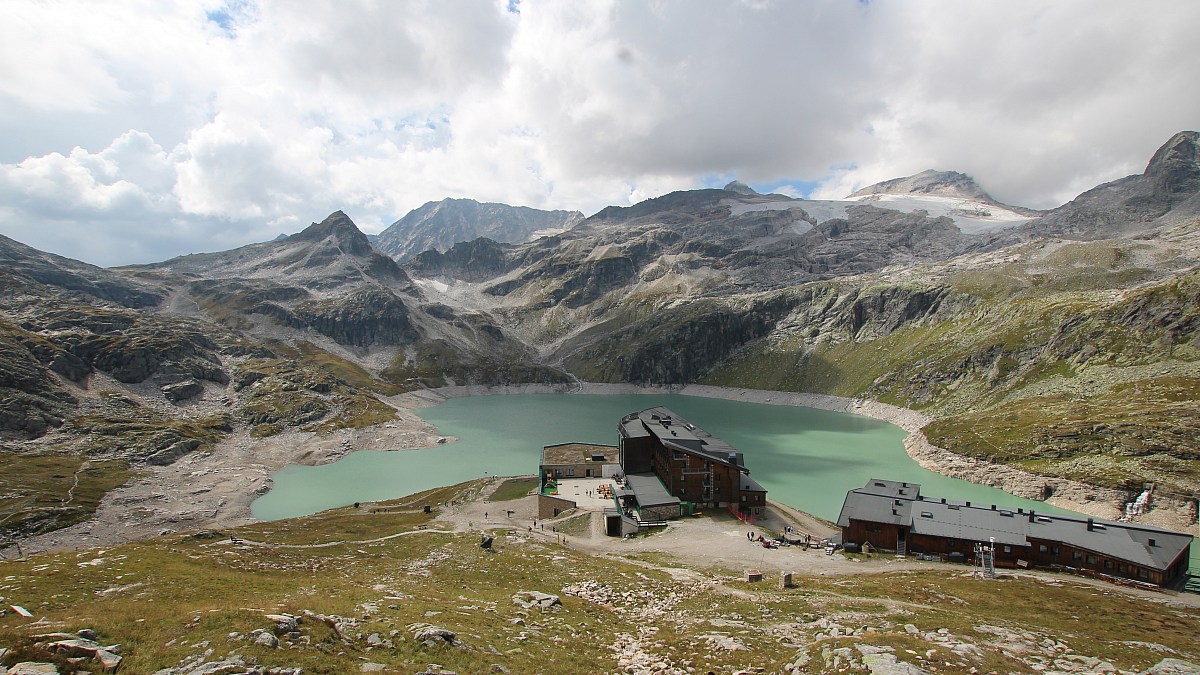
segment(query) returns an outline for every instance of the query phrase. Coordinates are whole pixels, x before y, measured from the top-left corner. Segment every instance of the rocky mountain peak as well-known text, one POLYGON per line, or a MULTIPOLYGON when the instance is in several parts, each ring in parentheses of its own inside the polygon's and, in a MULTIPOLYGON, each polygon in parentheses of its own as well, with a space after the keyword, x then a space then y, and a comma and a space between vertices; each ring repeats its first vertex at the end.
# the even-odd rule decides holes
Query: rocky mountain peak
POLYGON ((723 188, 724 190, 748 196, 757 196, 761 194, 741 181, 735 180, 729 183, 723 188))
POLYGON ((472 241, 482 236, 503 243, 522 243, 543 235, 560 233, 583 221, 583 214, 577 211, 544 211, 527 207, 517 207, 496 203, 483 203, 470 199, 447 198, 437 202, 429 202, 410 212, 378 235, 375 240, 376 248, 398 260, 405 261, 426 250, 446 251, 456 243, 472 241))
POLYGON ((1194 197, 1200 190, 1200 150, 1197 145, 1200 140, 1200 132, 1192 131, 1183 131, 1176 134, 1155 152, 1143 174, 1154 182, 1154 192, 1172 204, 1191 199, 1194 203, 1194 197))
POLYGON ((1200 158, 1200 150, 1197 145, 1200 141, 1200 132, 1194 131, 1183 131, 1177 133, 1156 151, 1149 162, 1144 173, 1148 175, 1161 171, 1175 164, 1190 165, 1196 167, 1200 158))
POLYGON ((929 195, 956 198, 984 202, 995 202, 992 198, 978 186, 971 176, 955 171, 926 170, 912 176, 887 180, 861 189, 850 195, 850 199, 877 194, 908 195, 929 195))
POLYGON ((295 241, 311 241, 318 242, 330 239, 345 253, 358 256, 368 256, 372 251, 372 247, 366 235, 361 232, 350 218, 343 211, 339 210, 334 212, 319 223, 314 223, 304 230, 289 238, 295 241))

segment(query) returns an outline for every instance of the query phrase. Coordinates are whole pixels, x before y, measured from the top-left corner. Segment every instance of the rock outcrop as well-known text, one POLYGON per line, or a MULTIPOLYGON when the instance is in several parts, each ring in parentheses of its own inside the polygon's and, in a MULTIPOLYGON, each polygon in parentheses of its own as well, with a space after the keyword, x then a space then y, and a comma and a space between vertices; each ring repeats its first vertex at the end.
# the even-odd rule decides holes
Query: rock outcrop
POLYGON ((379 250, 401 261, 405 261, 424 251, 446 251, 458 243, 472 241, 482 237, 501 243, 523 243, 538 235, 558 233, 569 229, 583 220, 583 214, 576 211, 545 211, 524 207, 516 207, 494 203, 482 203, 468 199, 445 199, 438 202, 430 202, 412 211, 394 223, 376 237, 374 243, 379 250))

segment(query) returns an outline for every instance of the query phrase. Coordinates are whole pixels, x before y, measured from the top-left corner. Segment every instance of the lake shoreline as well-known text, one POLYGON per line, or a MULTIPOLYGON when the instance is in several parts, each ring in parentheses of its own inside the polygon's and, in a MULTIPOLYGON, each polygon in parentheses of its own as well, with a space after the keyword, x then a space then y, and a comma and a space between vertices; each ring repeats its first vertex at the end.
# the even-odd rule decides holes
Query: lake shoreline
MULTIPOLYGON (((429 389, 402 395, 416 399, 408 405, 422 407, 459 397, 524 394, 683 395, 760 404, 794 406, 854 414, 889 423, 905 431, 904 447, 908 456, 924 468, 948 477, 996 488, 1022 498, 1043 501, 1056 507, 1099 518, 1118 520, 1124 515, 1125 505, 1138 496, 1122 490, 1090 485, 1068 479, 1037 475, 1012 467, 954 453, 929 442, 921 429, 933 419, 917 411, 872 400, 802 392, 786 392, 693 384, 680 386, 646 386, 626 384, 578 382, 570 385, 525 384, 515 385, 463 385, 429 389)), ((1133 522, 1189 533, 1195 529, 1186 503, 1159 499, 1142 515, 1134 518, 1133 522)))
MULTIPOLYGON (((1046 484, 1055 491, 1048 503, 1061 508, 1111 520, 1119 517, 1130 494, 1060 479, 1043 477, 953 453, 931 445, 920 431, 930 418, 915 411, 870 400, 815 394, 693 385, 662 387, 583 382, 572 385, 455 386, 409 392, 384 399, 397 410, 397 420, 366 428, 342 430, 325 435, 293 431, 262 439, 253 439, 244 431, 232 434, 208 451, 189 454, 167 467, 147 467, 144 475, 108 493, 90 520, 22 541, 24 551, 75 550, 141 540, 177 531, 229 528, 259 522, 250 511, 253 501, 273 487, 272 474, 288 465, 328 465, 357 450, 399 451, 437 446, 455 441, 415 415, 415 411, 458 397, 515 394, 681 395, 763 404, 803 407, 855 414, 892 424, 905 431, 904 450, 920 466, 945 476, 997 488, 1018 496, 1040 500, 1046 484)), ((1137 522, 1189 533, 1196 529, 1189 522, 1185 504, 1157 504, 1137 522)), ((5 557, 16 552, 7 548, 5 557)))

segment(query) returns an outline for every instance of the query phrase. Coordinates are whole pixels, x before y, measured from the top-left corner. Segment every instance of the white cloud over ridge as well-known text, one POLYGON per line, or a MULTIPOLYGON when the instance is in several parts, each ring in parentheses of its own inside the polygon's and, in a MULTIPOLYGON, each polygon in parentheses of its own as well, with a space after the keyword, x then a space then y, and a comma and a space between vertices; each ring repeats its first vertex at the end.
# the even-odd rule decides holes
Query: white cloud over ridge
POLYGON ((1200 103, 1190 56, 1200 4, 1169 2, 815 2, 809 3, 665 0, 653 2, 523 0, 512 13, 506 1, 377 3, 366 0, 76 2, 12 2, 0 31, 0 232, 39 248, 104 265, 151 261, 272 238, 342 208, 366 231, 377 231, 424 202, 452 196, 586 212, 707 184, 718 175, 759 184, 818 184, 813 196, 840 197, 867 184, 932 168, 965 171, 1002 202, 1052 207, 1101 182, 1141 170, 1153 151, 1175 131, 1196 127, 1200 103))

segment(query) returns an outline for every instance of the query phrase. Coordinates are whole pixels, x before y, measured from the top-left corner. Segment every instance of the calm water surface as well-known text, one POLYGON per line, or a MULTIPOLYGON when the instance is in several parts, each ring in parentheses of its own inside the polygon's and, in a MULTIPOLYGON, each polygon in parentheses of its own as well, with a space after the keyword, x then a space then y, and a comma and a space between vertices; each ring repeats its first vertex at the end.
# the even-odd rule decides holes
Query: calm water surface
POLYGON ((487 475, 536 474, 542 446, 575 441, 617 445, 616 422, 627 413, 661 404, 742 451, 752 476, 767 489, 769 498, 834 521, 848 490, 863 486, 870 477, 921 483, 923 495, 1058 512, 1044 503, 1021 499, 999 490, 943 476, 921 468, 905 454, 902 443, 905 433, 894 425, 854 415, 798 407, 758 404, 676 395, 598 395, 530 394, 455 398, 417 413, 458 441, 434 448, 393 452, 355 451, 336 463, 316 467, 290 466, 274 474, 274 488, 252 504, 253 516, 268 520, 299 516, 353 503, 394 498, 487 475))

